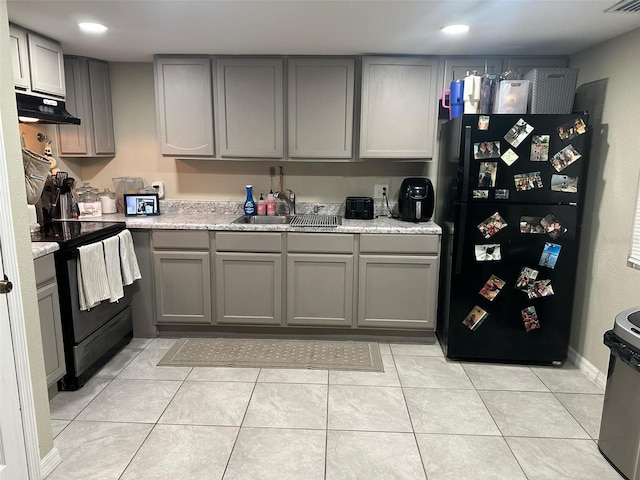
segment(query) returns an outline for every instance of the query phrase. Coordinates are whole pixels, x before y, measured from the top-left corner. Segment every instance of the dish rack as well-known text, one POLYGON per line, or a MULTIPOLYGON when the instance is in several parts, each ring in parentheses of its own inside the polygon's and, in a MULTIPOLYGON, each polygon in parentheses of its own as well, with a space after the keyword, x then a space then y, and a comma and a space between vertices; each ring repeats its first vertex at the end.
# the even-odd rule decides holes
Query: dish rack
POLYGON ((304 227, 336 227, 342 224, 340 215, 329 215, 307 214, 302 215, 295 215, 290 224, 291 226, 304 227))

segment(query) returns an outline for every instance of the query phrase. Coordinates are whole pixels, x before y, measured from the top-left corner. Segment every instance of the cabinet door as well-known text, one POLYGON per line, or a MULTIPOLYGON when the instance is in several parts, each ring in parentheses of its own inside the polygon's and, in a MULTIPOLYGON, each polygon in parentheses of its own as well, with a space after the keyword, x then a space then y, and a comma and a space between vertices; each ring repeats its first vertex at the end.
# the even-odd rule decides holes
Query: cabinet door
POLYGON ((293 58, 288 61, 288 155, 293 158, 352 158, 353 103, 355 60, 347 58, 342 59, 322 58, 293 58))
POLYGON ((282 76, 283 66, 281 59, 227 58, 218 58, 217 63, 217 104, 220 150, 220 157, 256 157, 283 158, 283 80, 282 76))
POLYGON ((27 36, 26 32, 12 25, 9 26, 10 36, 10 47, 12 64, 12 68, 14 76, 14 85, 18 88, 26 90, 30 89, 30 74, 27 41, 27 36))
POLYGON ((438 264, 437 257, 433 256, 371 255, 360 255, 359 263, 358 310, 358 326, 366 327, 423 329, 433 329, 435 325, 437 298, 438 264))
POLYGON ((442 89, 449 89, 452 81, 458 79, 462 80, 475 69, 478 75, 482 75, 486 73, 494 74, 503 72, 503 59, 498 57, 450 57, 445 59, 444 70, 445 71, 442 89))
POLYGON ((156 324, 208 324, 212 323, 211 308, 211 290, 210 257, 208 252, 200 252, 188 251, 180 252, 154 251, 154 276, 156 296, 156 324))
POLYGON ((281 309, 282 299, 282 254, 262 254, 231 252, 221 253, 217 251, 215 259, 216 289, 216 320, 218 324, 254 324, 281 325, 282 321, 281 309))
POLYGON ((354 272, 353 261, 353 255, 288 254, 287 259, 287 324, 299 326, 311 325, 322 326, 352 326, 354 302, 353 297, 354 272))
POLYGON ((58 43, 31 33, 27 34, 29 51, 29 55, 31 78, 31 89, 35 92, 46 93, 62 97, 65 97, 65 82, 62 46, 58 43))
POLYGON ((172 156, 214 156, 213 110, 211 76, 211 60, 207 57, 189 57, 171 58, 157 57, 155 63, 156 113, 161 154, 172 156))
POLYGON ((81 125, 58 125, 58 149, 60 155, 83 156, 88 155, 89 151, 86 134, 87 132, 87 123, 92 123, 85 114, 86 110, 85 100, 88 96, 87 87, 82 77, 82 70, 83 64, 79 58, 65 58, 64 62, 65 70, 66 94, 65 103, 67 111, 72 115, 81 119, 81 125))
POLYGON ((58 295, 57 284, 54 282, 41 287, 37 291, 37 296, 44 358, 45 370, 47 381, 47 386, 50 387, 66 374, 61 322, 60 308, 58 295))
POLYGON ((435 122, 437 111, 435 107, 436 91, 437 61, 431 58, 417 57, 364 57, 362 69, 362 86, 360 148, 360 156, 364 158, 431 158, 435 139, 435 122))
POLYGON ((566 57, 551 56, 539 57, 529 57, 526 56, 522 57, 514 57, 506 59, 506 70, 518 70, 522 76, 532 69, 541 67, 544 68, 564 68, 568 66, 568 58, 566 57))
POLYGON ((107 62, 92 60, 88 60, 89 85, 91 96, 91 111, 93 122, 93 127, 94 153, 97 155, 115 155, 115 145, 110 85, 109 66, 107 62))

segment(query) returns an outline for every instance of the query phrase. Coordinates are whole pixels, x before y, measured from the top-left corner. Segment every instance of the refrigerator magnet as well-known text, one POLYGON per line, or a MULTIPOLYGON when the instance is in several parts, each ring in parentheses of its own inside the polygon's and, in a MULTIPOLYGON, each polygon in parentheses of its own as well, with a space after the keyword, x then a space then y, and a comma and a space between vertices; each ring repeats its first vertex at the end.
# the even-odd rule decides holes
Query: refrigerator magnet
POLYGON ((530 161, 547 161, 548 159, 550 135, 533 135, 532 138, 530 158, 530 161))
POLYGON ((520 216, 520 233, 527 234, 542 234, 546 233, 544 227, 539 223, 542 219, 541 217, 525 216, 520 216))
POLYGON ((472 195, 474 199, 488 199, 489 197, 489 190, 472 190, 472 195))
POLYGON ((478 130, 485 131, 489 129, 490 117, 491 116, 485 115, 480 115, 478 119, 478 127, 477 125, 478 130))
POLYGON ((547 280, 539 280, 535 281, 531 290, 529 290, 528 295, 529 299, 531 299, 549 296, 555 295, 553 289, 550 283, 550 280, 546 279, 547 280))
POLYGON ((546 242, 539 262, 540 266, 546 267, 554 269, 560 253, 561 247, 560 245, 548 242, 546 242))
POLYGON ((502 160, 509 166, 511 166, 519 157, 512 149, 508 149, 501 157, 502 160))
POLYGON ((487 317, 488 313, 484 310, 476 305, 472 310, 465 318, 462 323, 471 330, 474 331, 478 328, 487 317))
POLYGON ((508 225, 498 212, 495 213, 479 224, 477 228, 478 228, 485 239, 489 238, 497 233, 508 225))
POLYGON ((495 199, 498 200, 504 200, 509 199, 509 190, 507 189, 496 189, 495 192, 495 199))
POLYGON ((553 214, 549 214, 539 221, 541 225, 545 230, 545 231, 551 238, 555 240, 562 235, 567 232, 567 229, 564 227, 562 225, 553 214))
POLYGON ((570 177, 566 175, 559 175, 553 174, 551 180, 551 190, 556 192, 571 193, 578 193, 578 177, 570 177))
POLYGON ((497 261, 501 260, 501 253, 500 244, 485 244, 481 245, 475 245, 475 257, 477 261, 497 261))
POLYGON ((527 333, 540 328, 540 323, 534 306, 530 306, 522 310, 521 313, 525 329, 527 333))
POLYGON ((513 148, 517 148, 522 142, 534 129, 534 127, 527 123, 524 119, 520 118, 509 131, 504 137, 504 138, 513 148))
POLYGON ((496 182, 497 170, 498 162, 481 162, 478 179, 478 187, 485 188, 494 187, 496 182))
POLYGON ((581 117, 577 117, 572 121, 562 125, 557 128, 558 136, 563 141, 569 140, 579 135, 586 133, 586 125, 581 117))
POLYGON ((474 143, 474 158, 481 160, 483 159, 498 158, 500 157, 500 141, 483 141, 485 142, 474 143))
POLYGON ((491 275, 491 276, 484 285, 478 293, 491 302, 494 300, 506 283, 495 275, 491 275))
POLYGON ((543 188, 543 184, 540 170, 535 172, 531 172, 519 174, 514 175, 514 179, 515 187, 517 191, 526 191, 536 189, 543 188))
POLYGON ((517 289, 527 292, 531 289, 539 272, 537 270, 527 267, 523 267, 520 273, 516 282, 515 287, 517 289))
POLYGON ((555 168, 557 172, 560 172, 576 161, 581 158, 581 154, 570 144, 562 149, 552 157, 551 162, 552 166, 555 168))

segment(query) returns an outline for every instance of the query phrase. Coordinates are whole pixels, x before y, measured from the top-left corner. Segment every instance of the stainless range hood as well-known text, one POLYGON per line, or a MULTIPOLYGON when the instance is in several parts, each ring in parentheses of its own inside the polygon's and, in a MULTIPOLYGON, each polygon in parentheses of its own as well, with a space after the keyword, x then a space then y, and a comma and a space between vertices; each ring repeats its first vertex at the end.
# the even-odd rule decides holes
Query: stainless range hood
POLYGON ((49 124, 67 124, 80 125, 81 120, 71 115, 66 110, 64 101, 56 99, 33 96, 16 92, 16 98, 19 121, 25 123, 35 122, 49 124))

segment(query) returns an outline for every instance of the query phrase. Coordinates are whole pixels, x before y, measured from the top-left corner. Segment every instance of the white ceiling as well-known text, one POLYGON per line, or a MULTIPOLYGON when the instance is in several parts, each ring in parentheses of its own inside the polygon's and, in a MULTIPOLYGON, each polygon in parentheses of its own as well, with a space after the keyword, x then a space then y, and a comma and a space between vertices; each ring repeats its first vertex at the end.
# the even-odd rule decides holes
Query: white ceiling
POLYGON ((606 40, 640 27, 640 13, 604 13, 605 9, 615 4, 617 0, 426 0, 415 1, 395 0, 264 0, 260 1, 174 0, 7 0, 9 21, 60 41, 66 54, 90 56, 110 61, 151 61, 153 53, 172 54, 351 54, 516 55, 571 55, 606 40), (464 38, 446 37, 438 30, 443 24, 468 22, 472 29, 464 38), (88 36, 77 29, 78 21, 102 22, 110 28, 102 36, 88 36))

